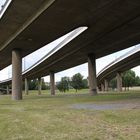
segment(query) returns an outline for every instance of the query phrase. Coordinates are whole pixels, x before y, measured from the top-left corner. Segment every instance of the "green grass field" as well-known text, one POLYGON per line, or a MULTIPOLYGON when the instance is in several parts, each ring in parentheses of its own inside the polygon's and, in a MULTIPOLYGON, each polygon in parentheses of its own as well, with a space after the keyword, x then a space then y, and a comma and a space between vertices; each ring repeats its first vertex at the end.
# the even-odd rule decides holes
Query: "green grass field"
POLYGON ((45 90, 42 95, 37 95, 37 92, 31 91, 29 95, 24 95, 24 99, 21 101, 12 101, 10 95, 0 95, 0 140, 140 140, 140 108, 134 108, 114 110, 97 110, 81 109, 77 109, 70 107, 74 104, 107 104, 112 103, 114 104, 119 103, 123 103, 140 104, 140 92, 131 93, 132 91, 128 93, 119 93, 121 94, 113 93, 100 95, 96 96, 92 96, 85 94, 88 90, 82 90, 78 93, 73 92, 75 91, 70 91, 69 94, 59 94, 58 92, 56 96, 50 96, 45 90), (84 94, 78 94, 82 92, 84 94))

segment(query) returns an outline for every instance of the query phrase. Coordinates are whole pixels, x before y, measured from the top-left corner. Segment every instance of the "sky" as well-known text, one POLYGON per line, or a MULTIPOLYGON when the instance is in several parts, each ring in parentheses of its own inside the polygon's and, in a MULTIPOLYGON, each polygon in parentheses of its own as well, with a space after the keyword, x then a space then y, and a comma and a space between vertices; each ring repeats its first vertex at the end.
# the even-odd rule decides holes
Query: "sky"
POLYGON ((4 13, 8 7, 12 0, 7 0, 9 1, 5 0, 0 0, 0 19, 1 19, 4 13), (5 4, 5 5, 4 6, 4 4, 5 4), (1 10, 2 10, 2 11, 1 12, 1 10))
POLYGON ((6 0, 0 0, 0 8, 1 10, 1 6, 5 3, 6 0))
MULTIPOLYGON (((29 55, 24 58, 23 59, 23 70, 27 69, 29 67, 37 61, 43 56, 47 54, 49 51, 55 47, 67 37, 67 35, 66 35, 47 45, 38 50, 33 53, 29 55)), ((71 77, 75 74, 77 73, 81 73, 84 77, 85 78, 87 78, 88 74, 88 64, 86 63, 84 64, 83 64, 61 72, 55 74, 55 77, 56 81, 60 81, 61 77, 67 76, 71 77)), ((124 50, 106 56, 98 59, 96 61, 96 67, 97 73, 103 69, 104 67, 117 58, 127 52, 134 48, 135 46, 128 48, 124 50)), ((10 66, 0 71, 0 80, 2 80, 6 79, 11 78, 11 72, 12 67, 10 66)), ((134 72, 135 70, 136 75, 140 76, 140 66, 133 68, 134 72)), ((49 76, 45 76, 47 77, 44 77, 45 81, 48 82, 50 81, 49 76)), ((0 5, 4 3, 2 2, 4 1, 0 0, 0 5)), ((140 47, 140 45, 137 45, 137 47, 140 47)))

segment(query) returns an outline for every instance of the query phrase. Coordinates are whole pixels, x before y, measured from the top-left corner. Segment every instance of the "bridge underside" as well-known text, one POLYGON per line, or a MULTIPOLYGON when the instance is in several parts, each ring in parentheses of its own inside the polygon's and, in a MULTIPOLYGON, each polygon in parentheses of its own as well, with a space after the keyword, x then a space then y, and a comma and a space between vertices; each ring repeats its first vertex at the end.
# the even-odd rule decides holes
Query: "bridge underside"
POLYGON ((19 48, 22 52, 22 57, 45 45, 54 40, 78 27, 83 26, 87 26, 88 28, 85 32, 65 46, 61 51, 62 52, 57 52, 54 56, 50 57, 43 65, 47 65, 44 70, 41 70, 42 75, 39 74, 39 76, 43 76, 48 74, 51 69, 56 72, 87 62, 87 55, 90 53, 94 53, 97 59, 98 58, 111 53, 131 46, 140 43, 140 25, 139 27, 140 19, 140 4, 139 0, 132 1, 112 0, 100 0, 102 1, 94 0, 87 0, 89 1, 81 0, 66 0, 68 1, 62 0, 55 1, 49 0, 43 0, 39 2, 36 0, 34 3, 30 0, 25 0, 24 2, 20 0, 16 0, 11 3, 9 8, 4 16, 1 20, 0 25, 0 30, 4 37, 0 37, 0 69, 2 69, 10 64, 11 64, 11 53, 14 48, 19 48), (37 18, 31 23, 31 19, 37 15, 41 15, 37 18), (26 22, 31 24, 26 28, 22 29, 26 22), (42 7, 44 8, 44 11, 39 12, 42 7), (15 12, 17 16, 13 19, 15 12), (51 6, 47 6, 47 5, 52 2, 51 6), (24 12, 26 13, 26 17, 24 17, 24 12), (14 36, 13 34, 19 32, 14 36))

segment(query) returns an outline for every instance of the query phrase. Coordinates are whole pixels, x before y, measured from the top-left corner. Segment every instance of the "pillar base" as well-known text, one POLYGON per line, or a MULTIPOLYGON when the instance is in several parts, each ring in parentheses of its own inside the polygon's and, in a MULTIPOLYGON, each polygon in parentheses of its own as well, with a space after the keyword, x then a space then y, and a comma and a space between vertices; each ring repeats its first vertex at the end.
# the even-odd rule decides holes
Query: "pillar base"
POLYGON ((90 92, 89 90, 90 95, 97 95, 97 89, 90 89, 90 92))

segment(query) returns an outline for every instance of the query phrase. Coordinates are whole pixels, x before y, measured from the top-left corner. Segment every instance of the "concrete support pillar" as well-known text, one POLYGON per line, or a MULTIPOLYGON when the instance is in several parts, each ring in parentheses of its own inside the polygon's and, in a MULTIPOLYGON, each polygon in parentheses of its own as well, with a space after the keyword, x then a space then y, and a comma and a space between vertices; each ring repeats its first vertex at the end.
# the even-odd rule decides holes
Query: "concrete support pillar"
POLYGON ((105 86, 105 91, 108 91, 108 80, 105 79, 104 83, 105 82, 104 84, 105 86))
POLYGON ((9 85, 7 85, 6 90, 7 90, 7 94, 10 94, 9 87, 9 85))
POLYGON ((38 95, 41 95, 42 85, 42 79, 40 78, 38 78, 38 95))
POLYGON ((91 95, 96 95, 97 93, 97 86, 96 71, 96 63, 95 59, 96 61, 95 56, 94 54, 89 54, 88 57, 88 69, 89 77, 88 75, 89 83, 89 90, 91 91, 89 91, 91 95))
POLYGON ((15 48, 12 52, 12 99, 17 100, 21 100, 22 98, 22 59, 20 50, 16 49, 15 48))
POLYGON ((28 87, 29 89, 28 84, 28 80, 29 79, 25 78, 25 94, 28 95, 28 87))
POLYGON ((105 92, 103 91, 105 91, 104 85, 105 84, 101 83, 101 91, 105 92))
POLYGON ((50 85, 51 95, 55 95, 55 79, 54 72, 50 72, 50 85))
POLYGON ((120 92, 122 91, 122 78, 121 73, 118 72, 117 75, 117 91, 120 92))

